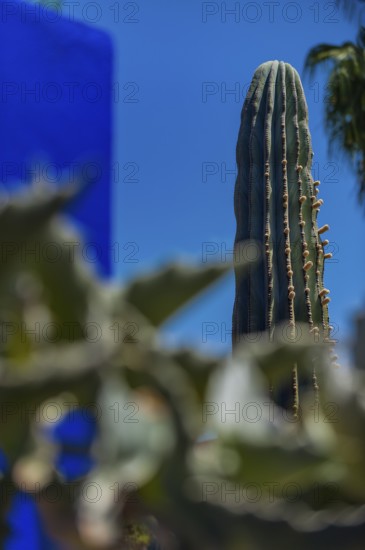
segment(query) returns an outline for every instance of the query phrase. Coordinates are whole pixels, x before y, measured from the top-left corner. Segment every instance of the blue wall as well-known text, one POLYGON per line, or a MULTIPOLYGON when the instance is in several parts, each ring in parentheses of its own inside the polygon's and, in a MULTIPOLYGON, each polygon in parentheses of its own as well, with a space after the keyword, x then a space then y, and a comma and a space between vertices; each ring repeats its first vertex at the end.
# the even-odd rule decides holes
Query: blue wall
POLYGON ((73 205, 70 211, 82 227, 89 246, 85 251, 86 259, 93 263, 100 260, 102 273, 109 274, 111 269, 109 254, 111 225, 110 212, 111 116, 112 46, 108 34, 84 24, 60 17, 58 12, 22 2, 0 0, 0 182, 7 187, 12 187, 20 179, 30 179, 30 170, 35 171, 37 179, 42 174, 47 181, 58 183, 62 181, 61 170, 64 176, 76 177, 84 162, 84 174, 96 180, 89 191, 73 205))

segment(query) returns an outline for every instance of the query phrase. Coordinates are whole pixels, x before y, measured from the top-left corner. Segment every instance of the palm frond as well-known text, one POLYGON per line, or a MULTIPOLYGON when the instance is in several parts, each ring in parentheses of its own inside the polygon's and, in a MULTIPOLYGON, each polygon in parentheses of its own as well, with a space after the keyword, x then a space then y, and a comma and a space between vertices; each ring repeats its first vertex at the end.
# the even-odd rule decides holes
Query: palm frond
POLYGON ((321 44, 312 48, 307 55, 304 66, 304 71, 313 76, 314 72, 317 70, 319 65, 330 62, 338 63, 346 59, 353 59, 357 57, 358 53, 358 46, 357 46, 351 42, 347 42, 339 46, 327 44, 321 44))
POLYGON ((361 26, 355 43, 349 42, 339 45, 320 44, 310 50, 305 61, 305 72, 311 76, 321 67, 328 71, 327 89, 328 91, 325 109, 325 127, 329 136, 329 154, 341 151, 350 165, 356 172, 359 185, 359 198, 361 202, 365 200, 365 176, 364 172, 365 164, 365 28, 361 26))
POLYGON ((342 10, 342 11, 347 17, 350 21, 353 21, 360 17, 363 8, 365 4, 364 0, 336 0, 336 4, 338 8, 342 10))

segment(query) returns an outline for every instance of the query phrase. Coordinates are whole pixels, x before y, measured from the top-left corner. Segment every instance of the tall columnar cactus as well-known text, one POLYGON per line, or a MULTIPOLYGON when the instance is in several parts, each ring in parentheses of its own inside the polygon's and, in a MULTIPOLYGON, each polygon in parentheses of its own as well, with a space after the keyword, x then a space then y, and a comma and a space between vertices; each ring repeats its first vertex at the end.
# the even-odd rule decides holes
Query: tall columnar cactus
POLYGON ((236 251, 240 242, 249 239, 255 240, 262 252, 263 261, 249 269, 248 276, 241 276, 240 269, 236 268, 236 293, 233 316, 233 346, 237 344, 245 334, 258 331, 267 331, 272 335, 278 323, 286 323, 295 331, 295 322, 308 322, 310 331, 328 340, 330 336, 330 330, 327 303, 331 300, 323 283, 324 263, 332 255, 323 251, 329 240, 321 240, 321 235, 329 229, 328 224, 318 228, 317 216, 323 201, 317 197, 319 181, 314 181, 311 172, 312 156, 311 140, 308 124, 308 110, 300 77, 293 67, 284 62, 270 61, 259 66, 255 73, 243 106, 236 153, 238 168, 234 201, 237 224, 235 243, 236 251))

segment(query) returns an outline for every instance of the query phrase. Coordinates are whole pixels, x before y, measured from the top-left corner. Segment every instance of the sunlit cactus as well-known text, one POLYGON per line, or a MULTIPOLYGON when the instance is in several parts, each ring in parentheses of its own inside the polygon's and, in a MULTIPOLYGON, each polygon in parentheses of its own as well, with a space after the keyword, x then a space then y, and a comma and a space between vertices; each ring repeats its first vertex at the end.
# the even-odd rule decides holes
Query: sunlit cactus
MULTIPOLYGON (((266 330, 272 337, 278 324, 283 323, 295 331, 296 322, 308 323, 309 329, 316 337, 327 341, 331 338, 328 312, 329 290, 324 287, 323 277, 325 260, 332 256, 323 249, 329 242, 320 238, 329 228, 328 224, 318 227, 317 216, 323 200, 317 198, 319 181, 314 181, 311 172, 313 154, 309 129, 307 104, 299 75, 289 64, 277 61, 270 61, 259 66, 255 73, 243 106, 236 152, 238 168, 234 201, 237 228, 234 248, 238 250, 239 243, 248 239, 256 242, 263 260, 249 268, 247 277, 236 268, 236 292, 233 315, 233 345, 244 339, 245 334, 266 330)), ((294 368, 294 388, 297 395, 297 380, 294 368)), ((298 405, 296 394, 294 409, 298 405)))

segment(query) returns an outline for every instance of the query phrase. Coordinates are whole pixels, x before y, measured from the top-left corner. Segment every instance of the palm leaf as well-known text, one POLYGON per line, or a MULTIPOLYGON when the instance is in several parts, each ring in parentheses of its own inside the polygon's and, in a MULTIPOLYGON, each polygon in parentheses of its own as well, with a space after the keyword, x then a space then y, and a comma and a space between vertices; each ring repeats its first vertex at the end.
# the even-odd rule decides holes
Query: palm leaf
POLYGON ((164 267, 154 274, 143 276, 133 281, 127 288, 124 295, 126 301, 138 309, 153 325, 158 326, 195 296, 228 272, 230 265, 221 263, 223 264, 201 267, 189 266, 185 266, 177 264, 171 264, 164 267))
POLYGON ((329 90, 325 111, 325 125, 329 138, 329 154, 342 149, 345 158, 356 173, 359 187, 359 200, 363 200, 365 196, 365 65, 365 29, 361 27, 357 37, 356 43, 348 42, 338 46, 327 44, 321 44, 311 49, 306 57, 304 69, 311 77, 320 68, 324 68, 328 73, 327 89, 329 90))

